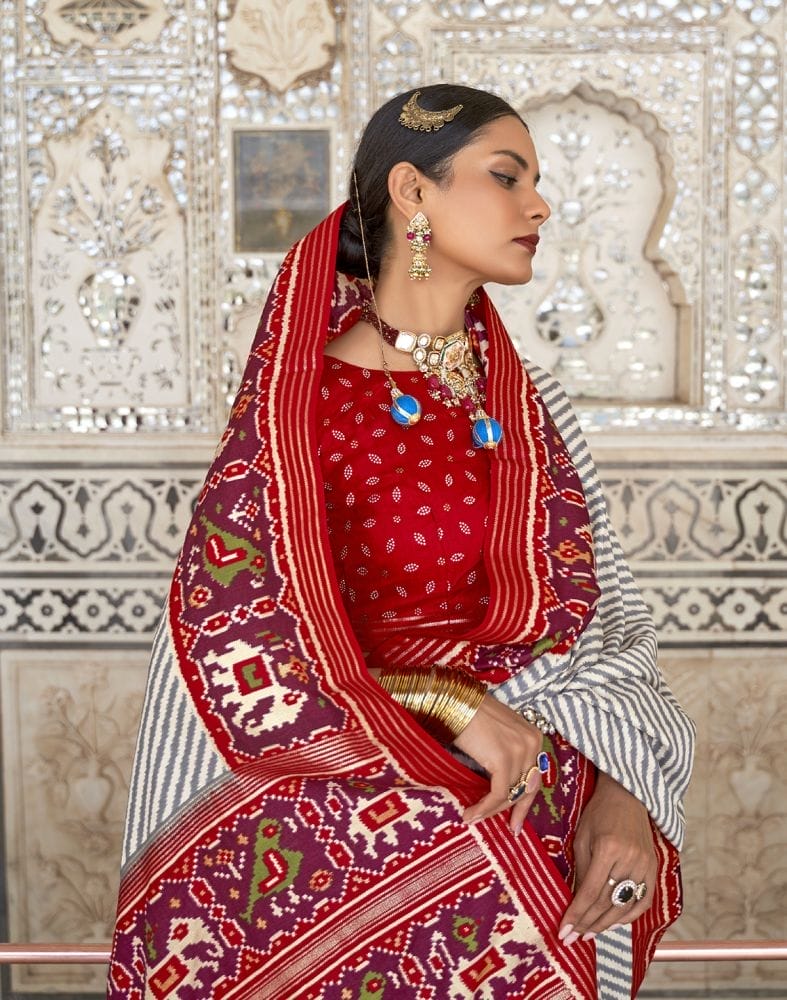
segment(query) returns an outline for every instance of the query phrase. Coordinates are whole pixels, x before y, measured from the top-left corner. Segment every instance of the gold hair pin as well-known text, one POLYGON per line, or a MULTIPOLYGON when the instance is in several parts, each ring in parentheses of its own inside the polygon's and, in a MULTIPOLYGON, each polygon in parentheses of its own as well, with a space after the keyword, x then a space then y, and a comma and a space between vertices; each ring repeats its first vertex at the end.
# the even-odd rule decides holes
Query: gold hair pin
POLYGON ((429 132, 439 130, 444 124, 453 120, 464 105, 460 104, 443 111, 433 111, 424 109, 419 106, 417 100, 421 92, 417 90, 404 105, 399 117, 399 123, 410 129, 429 132))

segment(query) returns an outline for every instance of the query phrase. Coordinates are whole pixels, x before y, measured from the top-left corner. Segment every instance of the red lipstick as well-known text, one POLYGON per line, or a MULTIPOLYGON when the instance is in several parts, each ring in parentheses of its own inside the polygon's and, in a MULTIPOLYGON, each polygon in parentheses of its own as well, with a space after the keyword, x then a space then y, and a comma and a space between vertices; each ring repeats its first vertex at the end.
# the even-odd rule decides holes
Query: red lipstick
POLYGON ((535 234, 517 238, 513 241, 528 248, 533 253, 535 253, 539 240, 539 236, 535 234))

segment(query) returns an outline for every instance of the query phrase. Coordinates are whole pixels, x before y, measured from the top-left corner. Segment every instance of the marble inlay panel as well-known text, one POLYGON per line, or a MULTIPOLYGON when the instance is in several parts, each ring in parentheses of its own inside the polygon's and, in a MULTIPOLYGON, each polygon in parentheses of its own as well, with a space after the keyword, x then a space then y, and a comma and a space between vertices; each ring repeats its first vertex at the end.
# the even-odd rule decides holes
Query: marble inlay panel
MULTIPOLYGON (((120 843, 148 658, 145 650, 72 652, 33 648, 0 652, 0 676, 7 887, 11 941, 77 941, 103 943, 111 939, 119 874, 120 843)), ((36 993, 64 989, 98 990, 106 974, 100 967, 16 966, 12 974, 15 988, 36 993)))
POLYGON ((725 574, 722 581, 697 583, 691 580, 675 583, 657 583, 650 579, 637 563, 633 563, 634 574, 653 616, 661 642, 673 645, 702 645, 749 644, 787 646, 787 594, 785 590, 783 570, 780 579, 749 577, 738 579, 732 574, 725 574))
POLYGON ((106 467, 87 472, 65 466, 18 471, 15 475, 8 470, 0 478, 0 573, 43 564, 76 565, 84 573, 88 567, 106 563, 127 566, 136 563, 171 565, 178 553, 194 501, 207 471, 207 459, 205 467, 178 474, 171 466, 162 470, 126 465, 121 468, 106 467))
POLYGON ((619 479, 611 468, 604 469, 605 496, 628 558, 640 565, 648 564, 651 569, 660 563, 699 564, 708 563, 707 572, 716 573, 734 563, 773 571, 774 575, 783 575, 787 566, 787 464, 780 462, 764 467, 747 464, 741 468, 726 462, 720 465, 706 464, 700 469, 692 463, 685 463, 682 468, 673 464, 629 464, 619 479))
MULTIPOLYGON (((668 937, 677 940, 701 939, 785 939, 787 935, 787 870, 783 859, 787 835, 787 773, 782 763, 787 759, 787 662, 779 651, 751 650, 743 655, 727 651, 710 651, 695 654, 663 653, 663 667, 674 692, 698 725, 697 763, 687 798, 687 837, 683 860, 685 912, 668 937)), ((653 964, 644 985, 650 996, 657 988, 679 997, 682 990, 726 990, 725 996, 743 997, 758 988, 773 989, 772 997, 787 991, 787 962, 681 963, 653 964)))
MULTIPOLYGON (((210 461, 206 452, 203 464, 172 464, 159 471, 134 463, 84 471, 55 462, 32 469, 12 465, 0 479, 0 635, 55 635, 71 644, 83 636, 110 635, 124 642, 154 629, 191 509, 210 461), (75 582, 75 571, 86 578, 75 582)), ((782 461, 709 463, 700 475, 690 463, 650 459, 636 463, 606 460, 599 464, 612 519, 664 642, 694 646, 708 641, 724 644, 746 641, 777 643, 787 638, 787 606, 784 583, 787 560, 787 471, 782 461)))
POLYGON ((143 581, 124 579, 119 583, 108 582, 103 585, 86 581, 74 584, 71 580, 38 579, 34 581, 0 580, 0 637, 37 636, 41 638, 49 636, 60 644, 72 645, 102 637, 129 642, 138 641, 141 636, 152 637, 163 607, 174 562, 150 579, 151 574, 143 581))
POLYGON ((189 363, 183 320, 188 314, 186 278, 186 227, 165 169, 174 152, 172 141, 140 132, 133 119, 108 102, 84 121, 74 136, 54 138, 46 144, 46 153, 55 173, 37 211, 33 232, 32 282, 44 293, 36 297, 34 324, 39 337, 33 405, 75 408, 88 399, 96 406, 110 408, 129 403, 168 406, 188 403, 189 363))
POLYGON ((66 46, 76 41, 89 48, 123 48, 135 42, 146 44, 155 43, 169 15, 166 3, 162 0, 152 0, 129 2, 125 0, 104 0, 100 4, 90 0, 73 0, 65 4, 58 0, 45 0, 40 16, 55 42, 66 46))

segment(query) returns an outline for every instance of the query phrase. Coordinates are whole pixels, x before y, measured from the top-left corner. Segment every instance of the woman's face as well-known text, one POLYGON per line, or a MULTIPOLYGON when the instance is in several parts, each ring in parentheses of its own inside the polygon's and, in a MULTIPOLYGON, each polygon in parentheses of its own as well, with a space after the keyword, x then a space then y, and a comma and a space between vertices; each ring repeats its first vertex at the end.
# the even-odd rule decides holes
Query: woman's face
POLYGON ((532 279, 532 259, 536 251, 533 238, 551 213, 549 207, 537 190, 539 171, 534 145, 527 130, 517 118, 509 116, 494 121, 453 158, 450 178, 443 186, 431 185, 424 192, 425 212, 433 229, 428 257, 433 273, 481 283, 491 281, 503 284, 522 284, 532 279))

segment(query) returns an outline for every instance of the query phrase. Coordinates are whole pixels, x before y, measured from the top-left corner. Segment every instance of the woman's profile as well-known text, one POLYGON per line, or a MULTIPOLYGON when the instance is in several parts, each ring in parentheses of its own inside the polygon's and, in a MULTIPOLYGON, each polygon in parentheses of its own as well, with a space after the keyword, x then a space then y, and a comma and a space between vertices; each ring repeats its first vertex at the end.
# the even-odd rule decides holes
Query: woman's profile
POLYGON ((694 731, 657 669, 654 627, 610 525, 599 480, 567 398, 549 374, 521 361, 482 286, 528 282, 549 207, 540 195, 537 151, 523 118, 495 94, 441 83, 403 93, 376 111, 361 138, 344 203, 288 252, 269 294, 228 424, 193 513, 156 638, 131 786, 108 996, 203 1000, 208 997, 334 1000, 369 998, 619 999, 635 995, 660 936, 681 910, 679 859, 694 731))

